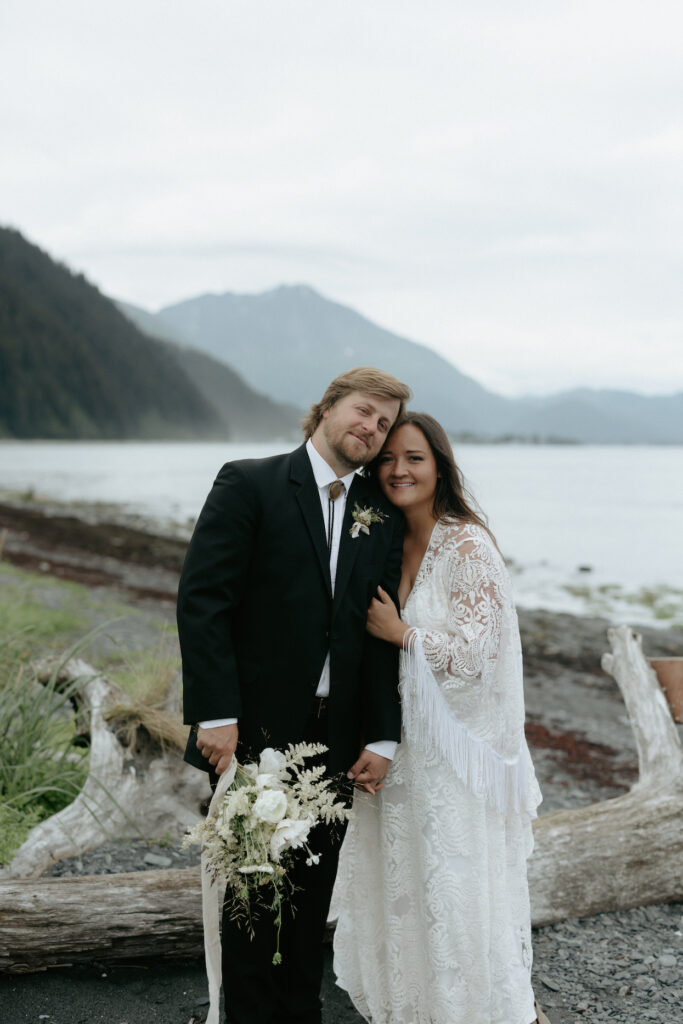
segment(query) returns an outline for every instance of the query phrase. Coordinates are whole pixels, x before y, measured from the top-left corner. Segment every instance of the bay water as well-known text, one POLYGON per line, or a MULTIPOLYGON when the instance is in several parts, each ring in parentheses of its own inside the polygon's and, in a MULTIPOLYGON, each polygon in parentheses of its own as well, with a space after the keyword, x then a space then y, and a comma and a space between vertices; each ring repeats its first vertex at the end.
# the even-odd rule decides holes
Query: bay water
MULTIPOLYGON (((683 626, 683 448, 670 446, 458 445, 454 451, 470 488, 485 513, 512 570, 518 604, 586 614, 602 614, 615 621, 683 626)), ((0 489, 4 492, 67 503, 108 504, 125 513, 139 515, 159 529, 189 533, 220 465, 232 459, 268 456, 292 448, 288 442, 259 443, 32 442, 0 441, 0 489)))

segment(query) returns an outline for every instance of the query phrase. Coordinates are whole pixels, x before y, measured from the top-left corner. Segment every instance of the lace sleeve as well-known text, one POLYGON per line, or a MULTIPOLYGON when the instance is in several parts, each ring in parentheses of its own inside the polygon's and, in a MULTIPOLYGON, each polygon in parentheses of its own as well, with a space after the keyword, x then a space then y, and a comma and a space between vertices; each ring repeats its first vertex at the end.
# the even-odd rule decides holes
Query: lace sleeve
POLYGON ((477 525, 447 524, 425 568, 430 581, 429 596, 421 608, 421 622, 435 624, 415 627, 406 631, 399 678, 405 738, 418 750, 436 753, 473 793, 482 795, 503 814, 523 809, 534 817, 540 798, 522 728, 517 731, 514 702, 504 701, 495 689, 497 675, 509 697, 519 694, 519 712, 523 719, 521 650, 508 644, 504 634, 512 634, 506 619, 514 606, 502 557, 487 532, 477 525), (477 708, 476 723, 468 711, 473 703, 477 708))
POLYGON ((502 577, 500 556, 488 536, 481 529, 459 528, 448 532, 443 543, 443 549, 439 554, 447 559, 447 569, 444 573, 444 600, 447 605, 448 631, 429 629, 419 630, 426 659, 434 672, 443 673, 449 677, 452 685, 459 680, 464 684, 474 681, 484 681, 498 651, 500 641, 503 602, 501 588, 502 577))

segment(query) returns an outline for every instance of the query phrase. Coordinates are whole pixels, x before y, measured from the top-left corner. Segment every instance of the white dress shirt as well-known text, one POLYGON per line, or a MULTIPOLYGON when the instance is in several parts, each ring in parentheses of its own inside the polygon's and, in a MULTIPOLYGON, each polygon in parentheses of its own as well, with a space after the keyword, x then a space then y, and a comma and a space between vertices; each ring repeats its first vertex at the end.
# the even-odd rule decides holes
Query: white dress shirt
MULTIPOLYGON (((334 503, 334 514, 332 540, 330 552, 330 572, 332 591, 334 595, 335 581, 342 527, 345 511, 347 494, 355 475, 355 470, 340 478, 323 458, 309 439, 305 445, 309 457, 320 498, 326 537, 328 533, 329 519, 329 485, 339 478, 343 485, 343 490, 334 503)), ((397 743, 391 740, 379 740, 366 744, 366 749, 389 759, 393 759, 397 743)), ((329 695, 330 683, 330 656, 328 651, 316 692, 316 697, 325 697, 329 695)), ((203 729, 238 723, 236 718, 217 719, 198 723, 203 729)))

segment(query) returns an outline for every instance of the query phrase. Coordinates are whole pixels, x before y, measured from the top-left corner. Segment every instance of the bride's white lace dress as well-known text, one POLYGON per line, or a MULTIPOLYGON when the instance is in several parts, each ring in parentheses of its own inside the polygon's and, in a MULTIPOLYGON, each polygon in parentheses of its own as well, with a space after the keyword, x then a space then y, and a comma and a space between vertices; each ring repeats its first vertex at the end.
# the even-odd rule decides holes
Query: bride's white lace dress
POLYGON ((334 945, 337 983, 347 990, 360 1013, 374 1024, 529 1024, 536 1018, 530 978, 531 953, 526 861, 532 849, 531 821, 541 800, 524 737, 524 712, 520 642, 510 583, 500 555, 485 529, 443 518, 437 524, 402 615, 404 622, 415 627, 408 650, 401 653, 400 683, 403 707, 404 733, 383 790, 375 797, 358 794, 342 851, 332 909, 338 916, 334 945))

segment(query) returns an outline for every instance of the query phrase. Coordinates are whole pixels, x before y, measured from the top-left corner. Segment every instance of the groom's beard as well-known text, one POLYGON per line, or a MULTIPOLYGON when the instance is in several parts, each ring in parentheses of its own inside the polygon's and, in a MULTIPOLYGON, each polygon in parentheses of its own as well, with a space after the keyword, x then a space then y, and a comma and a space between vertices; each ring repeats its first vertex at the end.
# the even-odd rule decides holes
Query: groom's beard
POLYGON ((351 472, 362 467, 373 459, 381 449, 384 439, 373 433, 367 434, 360 424, 355 423, 348 418, 340 423, 337 417, 331 417, 323 421, 321 426, 325 444, 339 465, 351 472))
POLYGON ((330 441, 328 437, 328 444, 339 463, 346 467, 350 472, 361 468, 370 460, 371 456, 367 448, 361 453, 359 442, 345 436, 339 441, 330 441), (360 452, 356 455, 354 449, 360 452))

